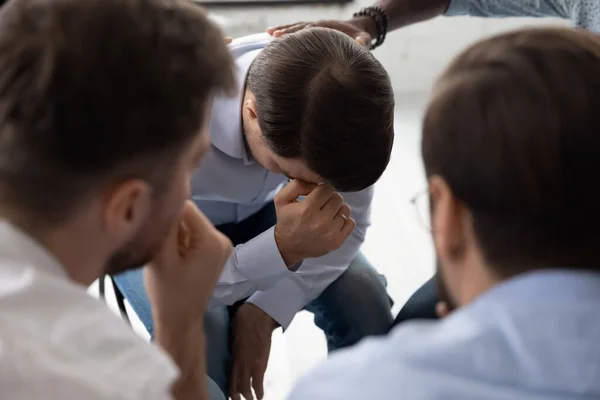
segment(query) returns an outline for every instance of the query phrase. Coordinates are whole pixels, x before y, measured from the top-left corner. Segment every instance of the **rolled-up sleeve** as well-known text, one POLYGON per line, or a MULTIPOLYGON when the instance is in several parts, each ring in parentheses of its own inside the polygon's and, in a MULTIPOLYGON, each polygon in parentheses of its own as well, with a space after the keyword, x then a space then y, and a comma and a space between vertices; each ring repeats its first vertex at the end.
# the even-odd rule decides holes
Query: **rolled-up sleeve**
POLYGON ((572 0, 451 0, 445 15, 449 16, 468 15, 479 17, 551 17, 570 18, 569 5, 572 0))
POLYGON ((286 330, 296 313, 318 296, 347 269, 349 265, 356 256, 365 238, 367 228, 370 224, 370 207, 373 194, 373 187, 354 193, 342 193, 345 201, 351 208, 353 217, 356 222, 356 228, 342 246, 337 250, 322 257, 304 260, 294 274, 288 276, 281 280, 272 288, 266 291, 258 291, 247 300, 260 308, 268 314, 286 330))

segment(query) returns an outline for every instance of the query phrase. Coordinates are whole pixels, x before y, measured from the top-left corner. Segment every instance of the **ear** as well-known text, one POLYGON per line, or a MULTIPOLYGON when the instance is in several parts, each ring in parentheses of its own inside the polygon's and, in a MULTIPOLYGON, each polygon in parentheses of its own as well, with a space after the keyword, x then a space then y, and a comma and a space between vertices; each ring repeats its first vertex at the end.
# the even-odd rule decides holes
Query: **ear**
POLYGON ((128 180, 117 185, 109 191, 104 202, 103 219, 106 232, 114 241, 120 245, 127 242, 133 238, 137 233, 150 213, 152 197, 152 189, 146 182, 139 180, 128 180))
POLYGON ((444 265, 451 265, 459 261, 464 256, 465 250, 465 244, 467 240, 465 226, 465 218, 467 214, 465 209, 461 202, 456 199, 452 191, 444 179, 439 176, 432 176, 429 181, 429 184, 432 208, 431 213, 431 224, 434 243, 436 250, 438 256, 444 265))
POLYGON ((258 118, 258 113, 256 105, 256 99, 254 95, 249 91, 247 91, 244 101, 244 107, 247 112, 249 117, 251 121, 257 120, 258 118))

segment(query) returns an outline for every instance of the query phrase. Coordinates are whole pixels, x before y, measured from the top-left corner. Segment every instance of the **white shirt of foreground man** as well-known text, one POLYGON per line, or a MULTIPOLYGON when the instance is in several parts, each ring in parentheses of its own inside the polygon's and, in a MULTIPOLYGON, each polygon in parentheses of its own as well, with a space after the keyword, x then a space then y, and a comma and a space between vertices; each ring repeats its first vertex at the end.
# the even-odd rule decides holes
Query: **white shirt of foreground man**
POLYGON ((400 324, 387 337, 368 340, 353 349, 338 351, 324 364, 301 380, 289 400, 377 399, 434 400, 535 400, 600 399, 600 349, 598 345, 600 334, 600 273, 564 271, 558 270, 524 274, 498 285, 480 296, 474 303, 457 310, 441 321, 419 321, 400 324))
POLYGON ((157 348, 149 345, 135 334, 131 328, 109 310, 105 304, 89 296, 83 286, 73 283, 53 256, 30 238, 6 222, 0 222, 0 343, 0 399, 59 399, 63 400, 132 399, 171 399, 171 387, 178 374, 177 369, 168 356, 157 348))

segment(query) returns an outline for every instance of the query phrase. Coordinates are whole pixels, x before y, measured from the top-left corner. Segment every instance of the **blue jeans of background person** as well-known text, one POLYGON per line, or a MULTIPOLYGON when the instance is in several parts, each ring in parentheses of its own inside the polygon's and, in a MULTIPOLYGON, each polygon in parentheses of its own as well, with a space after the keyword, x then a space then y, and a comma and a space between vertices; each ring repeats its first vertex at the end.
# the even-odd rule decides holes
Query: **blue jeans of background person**
MULTIPOLYGON (((391 303, 385 288, 385 281, 360 253, 344 273, 317 298, 307 305, 304 309, 314 314, 315 323, 325 334, 329 351, 353 345, 366 336, 383 334, 387 333, 392 324, 391 303)), ((218 307, 207 312, 205 320, 207 359, 207 373, 227 395, 230 360, 229 337, 230 321, 237 307, 218 307)), ((238 223, 221 225, 216 227, 236 245, 246 242, 273 226, 276 222, 274 203, 269 203, 261 210, 245 220, 238 223)), ((115 277, 116 284, 138 315, 148 331, 153 336, 153 325, 150 307, 144 288, 141 269, 127 272, 115 277)))

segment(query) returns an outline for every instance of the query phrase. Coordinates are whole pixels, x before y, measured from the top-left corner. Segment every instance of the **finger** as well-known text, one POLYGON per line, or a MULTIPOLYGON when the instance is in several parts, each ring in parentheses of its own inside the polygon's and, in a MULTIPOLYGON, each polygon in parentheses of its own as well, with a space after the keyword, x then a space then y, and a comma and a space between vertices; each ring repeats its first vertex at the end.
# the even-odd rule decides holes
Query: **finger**
POLYGON ((233 38, 231 37, 225 37, 225 39, 224 39, 226 44, 230 44, 232 42, 233 38))
POLYGON ((296 32, 305 28, 311 24, 303 22, 304 23, 299 23, 279 28, 274 30, 272 35, 275 37, 279 37, 288 34, 296 32))
POLYGON ((334 189, 330 186, 326 184, 321 184, 309 194, 305 198, 306 205, 310 207, 317 207, 320 211, 324 206, 335 193, 334 189))
POLYGON ((240 391, 239 393, 238 386, 239 364, 236 362, 234 362, 229 379, 229 397, 233 400, 241 400, 240 395, 240 391))
MULTIPOLYGON (((189 240, 196 238, 207 232, 213 226, 208 219, 198 208, 191 200, 187 200, 185 204, 182 211, 180 219, 186 227, 189 234, 189 240)), ((190 246, 192 245, 190 242, 190 246)))
MULTIPOLYGON (((343 224, 337 234, 332 237, 333 241, 331 243, 329 250, 331 252, 336 250, 340 248, 344 243, 352 232, 356 226, 356 222, 353 218, 349 218, 343 221, 343 224)), ((342 217, 337 217, 334 221, 334 230, 341 224, 342 217)))
POLYGON ((334 222, 333 229, 339 231, 341 231, 346 223, 350 220, 351 213, 351 209, 350 208, 347 204, 343 204, 337 211, 335 216, 334 217, 334 222))
POLYGON ((334 219, 340 210, 344 202, 343 196, 338 193, 334 192, 330 198, 327 201, 322 208, 324 214, 328 216, 332 219, 334 219))
POLYGON ((318 186, 315 184, 309 184, 298 179, 293 179, 279 191, 274 200, 276 206, 283 206, 294 202, 301 196, 306 196, 310 194, 318 186))
POLYGON ((230 390, 230 397, 234 400, 241 400, 240 395, 241 395, 247 400, 252 399, 251 395, 250 386, 250 373, 245 361, 243 360, 239 361, 235 360, 230 376, 230 382, 229 386, 230 390), (250 394, 250 397, 247 395, 250 394))
POLYGON ((186 249, 190 248, 190 230, 184 220, 180 220, 179 224, 177 244, 177 250, 180 257, 184 257, 186 249))
POLYGON ((273 35, 274 32, 287 29, 288 28, 297 25, 304 24, 301 22, 297 22, 295 23, 283 25, 280 25, 272 27, 268 27, 266 32, 272 35, 273 35))
POLYGON ((347 217, 348 220, 351 216, 351 210, 350 206, 346 204, 342 204, 338 211, 339 214, 342 214, 347 217))
POLYGON ((258 400, 262 399, 264 395, 264 388, 263 386, 265 370, 258 362, 253 371, 252 376, 252 386, 258 400))
POLYGON ((154 268, 158 266, 170 266, 175 262, 181 258, 182 252, 182 248, 181 244, 186 242, 188 236, 189 230, 186 223, 182 219, 183 210, 186 206, 184 203, 184 207, 176 222, 173 223, 168 232, 166 238, 161 245, 159 250, 155 257, 154 261, 148 264, 154 268))
POLYGON ((361 32, 355 37, 355 41, 362 46, 366 47, 366 48, 370 49, 372 41, 372 37, 366 32, 361 32))
POLYGON ((355 228, 356 227, 356 223, 354 219, 349 217, 342 227, 341 231, 341 235, 342 243, 339 245, 341 246, 352 232, 355 228))
POLYGON ((271 34, 276 31, 278 30, 282 30, 293 26, 296 25, 303 24, 303 22, 294 22, 296 23, 281 25, 279 25, 267 28, 267 33, 271 34))
POLYGON ((253 400, 253 397, 251 389, 251 380, 249 368, 247 366, 243 366, 238 383, 238 391, 243 395, 246 400, 253 400))
POLYGON ((438 302, 436 305, 436 316, 437 314, 438 318, 442 318, 446 317, 449 313, 449 310, 447 304, 444 302, 438 302))
MULTIPOLYGON (((187 233, 187 239, 179 241, 180 246, 186 246, 185 248, 180 247, 181 250, 190 251, 200 247, 204 239, 210 237, 214 239, 216 235, 220 236, 219 233, 208 219, 198 208, 193 202, 188 200, 185 205, 180 218, 182 225, 185 229, 185 233, 187 233)), ((216 240, 215 242, 219 242, 227 243, 224 240, 216 240)), ((216 238, 220 239, 224 238, 216 238)))

